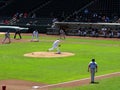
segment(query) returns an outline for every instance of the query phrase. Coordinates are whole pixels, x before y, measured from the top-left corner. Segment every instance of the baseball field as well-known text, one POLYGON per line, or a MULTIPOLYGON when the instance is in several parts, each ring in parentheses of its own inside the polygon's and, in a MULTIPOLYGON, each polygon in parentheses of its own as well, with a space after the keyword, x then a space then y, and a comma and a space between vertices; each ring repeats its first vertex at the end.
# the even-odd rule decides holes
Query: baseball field
MULTIPOLYGON (((95 76, 99 76, 118 72, 119 74, 115 76, 98 79, 96 80, 97 84, 89 84, 90 80, 86 81, 88 83, 81 86, 77 85, 72 87, 61 87, 51 88, 51 90, 119 90, 120 86, 120 39, 114 38, 100 38, 81 37, 67 36, 66 40, 61 40, 61 44, 60 51, 61 49, 61 54, 65 52, 71 53, 74 55, 62 57, 50 57, 47 55, 48 57, 28 57, 24 56, 24 54, 36 52, 43 52, 52 53, 47 51, 52 45, 53 41, 54 41, 59 38, 59 36, 45 35, 40 35, 40 41, 38 42, 31 42, 31 34, 27 35, 28 34, 22 34, 22 39, 20 40, 15 40, 13 39, 13 35, 11 35, 11 39, 12 43, 8 44, 0 44, 0 85, 6 85, 6 87, 10 89, 7 90, 33 90, 37 88, 33 88, 31 87, 34 86, 44 86, 55 85, 59 83, 70 82, 70 81, 79 80, 87 78, 90 78, 90 74, 91 73, 87 72, 88 64, 91 60, 93 58, 95 59, 98 65, 98 71, 95 76), (15 85, 20 81, 19 85, 15 85), (25 83, 25 82, 29 82, 29 84, 25 84, 25 83), (21 84, 23 82, 24 84, 21 84)), ((36 89, 39 90, 47 90, 49 89, 38 88, 36 89)), ((4 36, 0 35, 1 42, 4 36)))

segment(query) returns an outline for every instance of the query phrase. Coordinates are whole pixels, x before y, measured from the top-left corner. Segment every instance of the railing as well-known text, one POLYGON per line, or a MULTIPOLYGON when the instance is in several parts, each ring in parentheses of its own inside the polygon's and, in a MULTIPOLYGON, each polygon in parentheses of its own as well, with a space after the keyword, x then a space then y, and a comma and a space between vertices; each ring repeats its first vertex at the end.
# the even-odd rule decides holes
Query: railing
POLYGON ((92 1, 86 5, 78 10, 74 12, 72 13, 74 14, 72 14, 65 18, 67 19, 63 20, 66 21, 69 17, 74 16, 74 15, 79 13, 83 10, 87 8, 95 2, 96 1, 92 1))
POLYGON ((0 9, 2 9, 14 1, 12 0, 0 0, 0 9))
POLYGON ((52 0, 48 0, 50 1, 45 2, 41 5, 30 12, 29 11, 29 16, 34 13, 40 9, 44 7, 50 3, 52 2, 52 0))

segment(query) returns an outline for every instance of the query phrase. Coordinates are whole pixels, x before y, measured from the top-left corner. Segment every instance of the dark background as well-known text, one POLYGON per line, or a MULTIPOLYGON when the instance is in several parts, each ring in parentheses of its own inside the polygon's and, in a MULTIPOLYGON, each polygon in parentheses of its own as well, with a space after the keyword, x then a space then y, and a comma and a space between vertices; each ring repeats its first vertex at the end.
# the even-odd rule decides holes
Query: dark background
POLYGON ((56 15, 62 14, 64 11, 64 14, 68 15, 84 7, 88 4, 93 1, 95 1, 97 2, 93 4, 86 8, 90 9, 91 12, 101 12, 110 16, 110 15, 115 14, 120 15, 120 0, 7 0, 3 0, 1 1, 6 1, 6 5, 5 7, 1 8, 0 9, 0 16, 11 16, 16 13, 18 12, 19 13, 25 13, 23 12, 31 13, 33 13, 31 12, 36 13, 37 17, 49 17, 56 15), (46 2, 50 1, 50 3, 42 7, 41 6, 45 4, 46 2), (9 2, 11 1, 11 3, 7 3, 9 1, 9 2))

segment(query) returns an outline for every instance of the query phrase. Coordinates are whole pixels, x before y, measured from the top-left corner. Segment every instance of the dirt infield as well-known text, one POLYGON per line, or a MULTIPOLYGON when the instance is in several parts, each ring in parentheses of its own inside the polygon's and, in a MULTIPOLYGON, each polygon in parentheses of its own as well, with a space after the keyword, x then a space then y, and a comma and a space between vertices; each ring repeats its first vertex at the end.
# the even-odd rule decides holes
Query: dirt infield
POLYGON ((67 52, 62 52, 59 54, 58 54, 54 52, 33 52, 31 53, 24 54, 24 56, 29 57, 42 57, 46 58, 57 57, 62 57, 73 56, 75 54, 67 52))

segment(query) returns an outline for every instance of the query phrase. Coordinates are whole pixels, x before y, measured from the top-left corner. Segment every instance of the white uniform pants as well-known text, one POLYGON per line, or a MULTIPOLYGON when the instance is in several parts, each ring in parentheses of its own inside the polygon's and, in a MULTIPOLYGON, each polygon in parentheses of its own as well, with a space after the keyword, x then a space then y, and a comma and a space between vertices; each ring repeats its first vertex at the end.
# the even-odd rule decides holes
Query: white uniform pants
POLYGON ((58 46, 54 45, 53 46, 53 47, 48 50, 51 51, 55 49, 57 49, 57 52, 60 52, 60 50, 58 46))
POLYGON ((94 82, 95 72, 95 68, 92 68, 90 69, 91 73, 90 71, 91 75, 91 82, 94 82))

